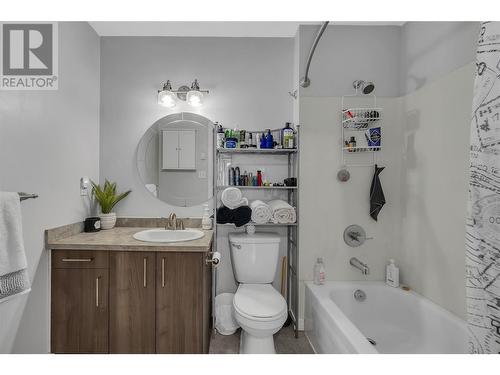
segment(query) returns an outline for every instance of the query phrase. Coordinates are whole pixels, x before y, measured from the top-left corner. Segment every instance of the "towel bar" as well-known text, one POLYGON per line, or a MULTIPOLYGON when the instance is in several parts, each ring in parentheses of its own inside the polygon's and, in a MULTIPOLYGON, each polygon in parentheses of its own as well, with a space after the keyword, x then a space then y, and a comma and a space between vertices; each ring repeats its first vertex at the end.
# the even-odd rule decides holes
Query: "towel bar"
POLYGON ((20 200, 21 201, 29 199, 33 199, 38 198, 38 195, 36 194, 30 194, 22 192, 18 192, 18 193, 20 200))

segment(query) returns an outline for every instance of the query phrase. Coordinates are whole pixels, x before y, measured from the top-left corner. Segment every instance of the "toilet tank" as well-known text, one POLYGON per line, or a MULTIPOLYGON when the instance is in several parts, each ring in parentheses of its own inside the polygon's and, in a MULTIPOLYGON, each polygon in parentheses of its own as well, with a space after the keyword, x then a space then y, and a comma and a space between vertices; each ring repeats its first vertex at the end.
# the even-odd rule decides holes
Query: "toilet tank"
POLYGON ((229 233, 229 239, 230 251, 233 270, 236 281, 240 283, 264 284, 273 283, 278 263, 280 236, 276 233, 256 233, 252 234, 242 233, 229 233))

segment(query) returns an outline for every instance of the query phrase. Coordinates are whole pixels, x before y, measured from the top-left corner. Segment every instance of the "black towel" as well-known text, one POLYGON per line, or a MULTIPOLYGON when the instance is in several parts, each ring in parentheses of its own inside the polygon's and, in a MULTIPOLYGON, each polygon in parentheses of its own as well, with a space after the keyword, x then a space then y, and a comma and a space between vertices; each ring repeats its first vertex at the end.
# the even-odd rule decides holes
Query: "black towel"
POLYGON ((249 206, 241 206, 235 209, 230 209, 222 205, 222 206, 217 209, 217 223, 223 224, 232 223, 237 227, 242 226, 250 222, 251 218, 252 211, 249 206))
POLYGON ((379 213, 383 206, 386 202, 382 187, 379 178, 379 174, 383 171, 385 167, 379 167, 375 164, 375 170, 370 189, 370 215, 376 222, 379 213))

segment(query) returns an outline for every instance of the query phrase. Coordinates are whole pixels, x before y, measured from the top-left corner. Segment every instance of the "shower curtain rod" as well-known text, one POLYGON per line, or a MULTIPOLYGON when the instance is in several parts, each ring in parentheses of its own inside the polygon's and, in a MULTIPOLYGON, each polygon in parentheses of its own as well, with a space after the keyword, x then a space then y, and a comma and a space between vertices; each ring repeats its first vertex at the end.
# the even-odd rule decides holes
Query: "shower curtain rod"
POLYGON ((316 47, 326 28, 329 23, 329 21, 325 21, 318 32, 311 48, 306 66, 305 74, 300 83, 300 86, 304 88, 309 87, 310 83, 310 80, 308 76, 309 72, 310 64, 315 51, 316 47))

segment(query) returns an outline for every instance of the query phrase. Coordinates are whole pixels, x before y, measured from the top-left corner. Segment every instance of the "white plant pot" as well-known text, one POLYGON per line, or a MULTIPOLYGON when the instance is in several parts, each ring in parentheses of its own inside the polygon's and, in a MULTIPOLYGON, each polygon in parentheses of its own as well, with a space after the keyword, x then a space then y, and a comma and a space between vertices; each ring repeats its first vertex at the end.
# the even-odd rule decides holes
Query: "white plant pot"
POLYGON ((101 229, 105 230, 114 228, 114 227, 116 223, 116 213, 110 213, 106 214, 102 214, 99 216, 101 221, 101 229))

